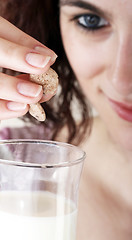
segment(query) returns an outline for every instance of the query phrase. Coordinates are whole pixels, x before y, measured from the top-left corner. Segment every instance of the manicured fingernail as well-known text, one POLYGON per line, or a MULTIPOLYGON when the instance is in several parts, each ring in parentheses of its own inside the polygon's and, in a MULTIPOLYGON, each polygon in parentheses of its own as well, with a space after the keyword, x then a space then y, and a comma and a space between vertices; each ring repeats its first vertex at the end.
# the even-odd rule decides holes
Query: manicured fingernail
POLYGON ((54 62, 55 62, 55 61, 57 57, 57 56, 54 52, 49 50, 48 48, 39 46, 36 46, 35 49, 37 51, 40 53, 47 55, 49 55, 51 57, 51 61, 54 62))
POLYGON ((17 89, 19 93, 25 96, 30 97, 36 97, 40 95, 38 94, 40 94, 42 90, 42 86, 37 84, 26 82, 19 82, 17 85, 17 89))
POLYGON ((27 63, 28 63, 33 66, 36 67, 40 68, 44 68, 49 62, 51 58, 50 56, 45 56, 38 53, 29 53, 26 55, 26 59, 27 63))
POLYGON ((27 104, 20 103, 16 102, 8 102, 7 105, 8 109, 14 111, 20 111, 26 109, 27 105, 27 104))

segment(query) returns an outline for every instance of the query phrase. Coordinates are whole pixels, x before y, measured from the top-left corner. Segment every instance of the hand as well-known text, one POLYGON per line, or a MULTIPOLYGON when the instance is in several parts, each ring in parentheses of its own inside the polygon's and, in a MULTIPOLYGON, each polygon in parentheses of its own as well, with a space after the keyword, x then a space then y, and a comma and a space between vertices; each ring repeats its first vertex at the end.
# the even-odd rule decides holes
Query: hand
MULTIPOLYGON (((42 44, 13 25, 2 17, 0 17, 0 67, 10 69, 20 72, 36 74, 40 74, 48 70, 48 69, 54 62, 56 58, 56 54, 51 50, 46 47, 42 44)), ((19 117, 23 115, 27 112, 29 108, 29 104, 38 102, 41 98, 43 101, 47 101, 47 98, 42 97, 43 93, 42 86, 35 83, 30 82, 28 74, 21 75, 16 77, 7 75, 0 72, 0 120, 5 119, 19 117)), ((48 95, 48 99, 50 98, 48 95)))

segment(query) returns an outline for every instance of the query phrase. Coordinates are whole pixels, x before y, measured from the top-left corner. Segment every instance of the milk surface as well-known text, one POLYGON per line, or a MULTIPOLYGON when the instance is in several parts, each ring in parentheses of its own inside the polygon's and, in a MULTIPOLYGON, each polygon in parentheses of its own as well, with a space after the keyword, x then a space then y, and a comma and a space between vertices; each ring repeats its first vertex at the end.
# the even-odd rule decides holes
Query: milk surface
POLYGON ((0 193, 0 240, 76 240, 76 221, 77 211, 74 206, 72 202, 68 201, 64 197, 57 196, 48 192, 40 192, 42 191, 34 192, 28 192, 4 191, 0 193))

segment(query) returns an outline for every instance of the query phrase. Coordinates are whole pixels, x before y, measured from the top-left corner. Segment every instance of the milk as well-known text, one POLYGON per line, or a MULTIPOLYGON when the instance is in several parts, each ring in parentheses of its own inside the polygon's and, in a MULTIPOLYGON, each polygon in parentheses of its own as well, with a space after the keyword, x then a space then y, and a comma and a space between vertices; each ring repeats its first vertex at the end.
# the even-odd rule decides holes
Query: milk
POLYGON ((56 196, 48 192, 40 192, 42 191, 34 192, 26 192, 7 191, 0 192, 0 240, 76 240, 76 221, 77 211, 73 203, 60 196, 56 196))

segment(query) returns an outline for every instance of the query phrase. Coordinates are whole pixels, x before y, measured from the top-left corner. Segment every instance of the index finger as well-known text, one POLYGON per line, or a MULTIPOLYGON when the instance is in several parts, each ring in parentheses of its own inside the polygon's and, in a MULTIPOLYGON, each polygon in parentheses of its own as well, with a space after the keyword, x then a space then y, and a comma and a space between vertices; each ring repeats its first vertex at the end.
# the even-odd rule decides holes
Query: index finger
POLYGON ((50 52, 50 54, 51 58, 57 55, 52 51, 52 50, 48 48, 44 45, 38 41, 21 30, 8 21, 2 17, 0 15, 0 37, 7 40, 12 42, 26 47, 33 48, 33 49, 37 46, 39 46, 43 48, 43 51, 45 51, 45 54, 50 52))

